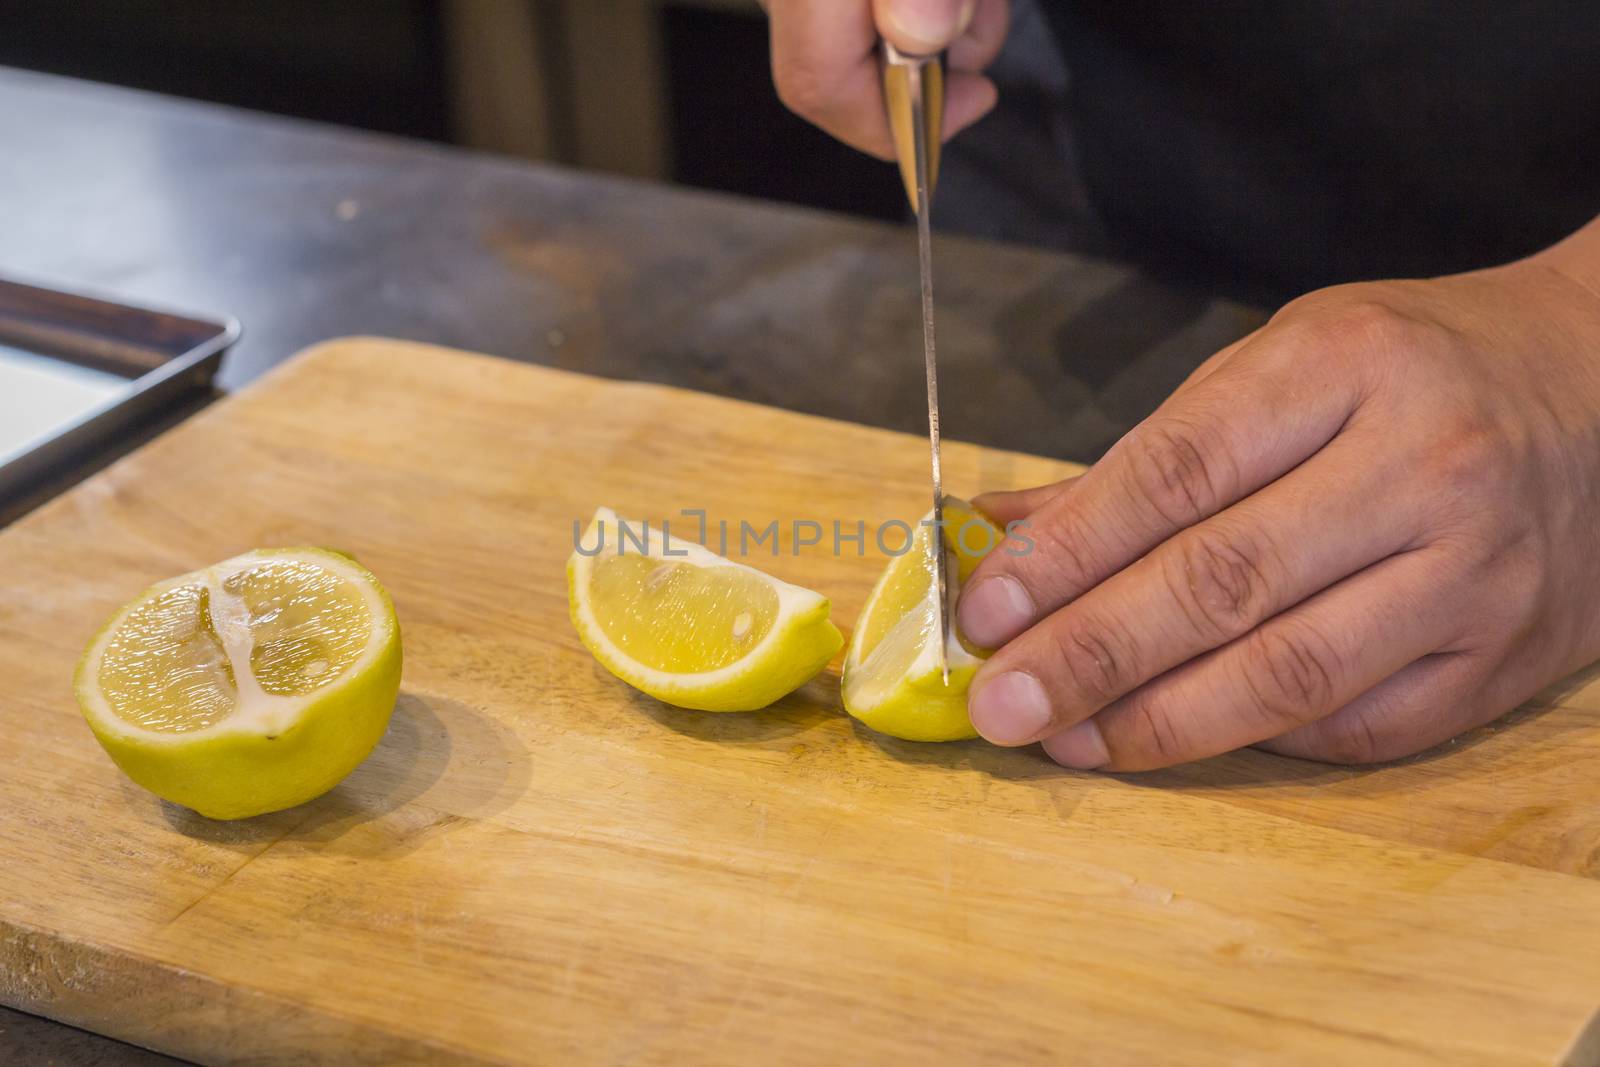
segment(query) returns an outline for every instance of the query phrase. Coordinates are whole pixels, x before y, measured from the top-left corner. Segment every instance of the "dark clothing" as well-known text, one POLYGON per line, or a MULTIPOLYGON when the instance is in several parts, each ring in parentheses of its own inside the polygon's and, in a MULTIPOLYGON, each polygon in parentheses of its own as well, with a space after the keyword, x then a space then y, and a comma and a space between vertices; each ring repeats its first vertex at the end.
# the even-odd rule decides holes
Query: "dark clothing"
POLYGON ((1169 272, 1260 295, 1282 296, 1329 283, 1372 277, 1441 274, 1514 259, 1553 242, 1600 212, 1600 0, 1196 0, 1038 0, 1066 58, 1066 98, 1078 178, 1111 252, 1169 272))

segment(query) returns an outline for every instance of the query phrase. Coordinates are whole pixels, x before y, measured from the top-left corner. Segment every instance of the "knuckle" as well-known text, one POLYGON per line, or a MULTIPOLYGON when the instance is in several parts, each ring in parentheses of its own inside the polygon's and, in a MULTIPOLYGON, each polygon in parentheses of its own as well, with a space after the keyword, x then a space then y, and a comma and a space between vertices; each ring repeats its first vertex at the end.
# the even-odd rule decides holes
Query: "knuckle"
MULTIPOLYGON (((1288 341, 1288 350, 1300 354, 1310 349, 1319 352, 1322 358, 1351 366, 1371 366, 1374 359, 1398 351, 1419 354, 1433 351, 1439 328, 1402 310, 1409 295, 1396 283, 1350 283, 1308 293, 1284 306, 1272 319, 1278 336, 1288 341)), ((1387 358, 1379 358, 1378 366, 1391 365, 1387 358)))
MULTIPOLYGON (((1142 752, 1131 758, 1140 767, 1166 766, 1186 761, 1190 757, 1191 748, 1174 715, 1150 698, 1131 699, 1127 706, 1129 718, 1127 735, 1142 752)), ((1118 763, 1128 762, 1119 758, 1118 763)))
POLYGON ((1310 292, 1283 306, 1270 320, 1273 332, 1299 358, 1307 350, 1316 350, 1336 354, 1349 338, 1343 318, 1347 297, 1336 288, 1310 292))
POLYGON ((1094 623, 1073 623, 1053 630, 1057 655, 1079 693, 1091 708, 1098 709, 1125 693, 1138 681, 1138 668, 1131 644, 1121 637, 1114 635, 1108 627, 1094 623))
POLYGON ((1296 297, 1282 306, 1274 318, 1295 318, 1308 316, 1325 318, 1343 308, 1372 298, 1373 282, 1345 282, 1311 290, 1296 297))
POLYGON ((1191 525, 1216 512, 1223 500, 1223 486, 1221 452, 1213 434, 1186 422, 1169 419, 1150 423, 1129 438, 1129 456, 1132 487, 1136 494, 1167 522, 1182 526, 1191 525))
POLYGON ((1332 644, 1309 626, 1284 622, 1258 632, 1244 646, 1246 654, 1244 679, 1252 710, 1270 727, 1282 728, 1309 722, 1330 708, 1335 695, 1339 666, 1332 644))
POLYGON ((1450 421, 1425 448, 1421 463, 1424 486, 1437 495, 1441 510, 1480 516, 1484 514, 1479 505, 1487 499, 1503 498, 1507 491, 1515 491, 1518 471, 1511 450, 1484 418, 1461 416, 1450 421))
POLYGON ((1497 533, 1464 524, 1446 531, 1431 540, 1413 556, 1424 569, 1432 592, 1443 603, 1457 604, 1474 600, 1493 604, 1488 610, 1471 613, 1473 618, 1461 622, 1491 622, 1512 606, 1515 598, 1509 595, 1519 579, 1525 576, 1532 578, 1537 589, 1537 578, 1520 568, 1526 563, 1523 549, 1497 533))
POLYGON ((1281 342, 1276 349, 1287 353, 1289 358, 1303 358, 1303 353, 1309 350, 1330 350, 1337 353, 1334 313, 1325 293, 1315 292, 1298 298, 1280 309, 1269 322, 1275 337, 1281 342))
POLYGON ((1551 575, 1545 551, 1536 533, 1493 528, 1454 530, 1430 544, 1426 550, 1429 580, 1440 599, 1456 608, 1453 637, 1492 642, 1525 640, 1542 622, 1550 619, 1551 575))
POLYGON ((1017 575, 1032 587, 1049 583, 1053 588, 1038 590, 1045 594, 1040 601, 1056 602, 1076 596, 1094 586, 1103 577, 1093 563, 1099 555, 1086 543, 1081 524, 1055 521, 1024 529, 1028 542, 1028 551, 1017 559, 1018 566, 1010 569, 1029 572, 1017 575))
POLYGON ((1544 553, 1525 539, 1508 542, 1500 561, 1500 574, 1504 576, 1497 586, 1496 602, 1485 614, 1492 618, 1497 608, 1500 618, 1495 633, 1525 635, 1540 621, 1552 617, 1547 601, 1551 575, 1544 553))
POLYGON ((1225 640, 1237 636, 1259 620, 1273 599, 1268 573, 1268 551, 1260 536, 1236 531, 1222 532, 1199 527, 1181 539, 1174 557, 1180 571, 1168 566, 1166 577, 1172 593, 1185 610, 1196 631, 1209 640, 1225 640))
POLYGON ((1474 420, 1447 435, 1436 458, 1451 486, 1459 488, 1474 487, 1480 489, 1507 481, 1514 473, 1508 450, 1489 427, 1474 420))
POLYGON ((1341 337, 1362 342, 1370 348, 1384 350, 1415 347, 1424 337, 1422 323, 1398 310, 1386 300, 1369 295, 1353 297, 1343 302, 1333 314, 1332 328, 1341 337))

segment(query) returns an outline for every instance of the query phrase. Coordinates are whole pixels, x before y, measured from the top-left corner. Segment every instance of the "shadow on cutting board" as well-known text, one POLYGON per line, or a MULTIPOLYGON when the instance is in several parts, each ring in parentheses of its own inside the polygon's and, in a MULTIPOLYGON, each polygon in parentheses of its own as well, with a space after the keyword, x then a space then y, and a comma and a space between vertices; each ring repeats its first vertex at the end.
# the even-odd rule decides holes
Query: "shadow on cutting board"
POLYGON ((624 690, 640 714, 677 733, 696 740, 735 745, 763 745, 810 730, 844 712, 829 710, 840 707, 838 675, 825 672, 797 690, 758 712, 711 713, 675 707, 631 689, 624 690))
POLYGON ((1538 773, 1546 756, 1552 761, 1570 759, 1570 751, 1560 740, 1563 735, 1581 727, 1577 722, 1558 722, 1550 706, 1524 705, 1496 720, 1415 755, 1383 763, 1366 765, 1339 765, 1280 756, 1254 749, 1245 749, 1195 763, 1144 773, 1117 776, 1127 783, 1143 787, 1217 793, 1288 786, 1323 787, 1347 784, 1366 798, 1414 791, 1420 782, 1433 778, 1457 780, 1487 775, 1505 763, 1506 744, 1514 744, 1521 773, 1538 773))
POLYGON ((168 824, 182 834, 220 844, 250 848, 286 841, 303 841, 331 851, 371 858, 389 858, 411 852, 437 831, 469 819, 486 818, 503 811, 526 791, 532 774, 526 748, 507 728, 488 715, 461 702, 413 692, 401 692, 386 735, 368 758, 331 792, 295 808, 238 821, 217 821, 166 801, 157 801, 168 824), (378 822, 424 797, 416 818, 396 820, 393 829, 351 835, 353 829, 378 822))
POLYGON ((879 733, 852 719, 850 723, 858 739, 870 744, 886 755, 902 763, 941 766, 954 770, 973 771, 1006 781, 1021 782, 1050 778, 1068 778, 1085 774, 1063 768, 1050 761, 1036 745, 1019 748, 1000 748, 980 739, 932 743, 907 741, 879 733))
MULTIPOLYGON (((1600 676, 1600 665, 1552 688, 1496 721, 1412 756, 1380 764, 1349 766, 1281 756, 1251 748, 1161 770, 1102 775, 1136 787, 1206 793, 1276 789, 1282 787, 1322 787, 1345 782, 1358 783, 1363 796, 1415 790, 1417 781, 1436 774, 1454 779, 1486 772, 1491 764, 1504 759, 1503 750, 1490 742, 1509 732, 1517 745, 1522 767, 1536 770, 1545 752, 1554 760, 1569 758, 1560 736, 1581 727, 1577 722, 1560 723, 1547 714, 1554 704, 1600 676)), ((975 771, 1013 782, 1103 774, 1069 770, 1052 763, 1036 745, 1012 749, 998 748, 980 740, 931 744, 903 741, 882 735, 852 721, 857 737, 900 762, 975 771)))

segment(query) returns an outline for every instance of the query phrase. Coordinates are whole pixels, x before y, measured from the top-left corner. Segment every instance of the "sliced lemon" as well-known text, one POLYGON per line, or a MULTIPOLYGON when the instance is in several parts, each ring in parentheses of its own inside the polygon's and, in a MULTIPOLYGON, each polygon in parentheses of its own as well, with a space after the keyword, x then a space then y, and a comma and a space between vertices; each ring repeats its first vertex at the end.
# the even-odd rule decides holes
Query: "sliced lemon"
POLYGON ((332 789, 369 754, 386 730, 398 693, 402 659, 399 627, 390 598, 372 574, 349 557, 319 548, 258 550, 155 585, 115 614, 90 644, 77 669, 76 696, 89 725, 112 759, 135 782, 168 800, 219 820, 241 818, 294 806, 332 789))
POLYGON ((572 620, 582 642, 605 668, 630 685, 666 703, 706 711, 742 711, 765 707, 814 677, 843 645, 842 635, 829 619, 829 601, 816 592, 785 583, 751 567, 724 558, 699 545, 635 522, 620 520, 610 508, 598 508, 568 563, 569 603, 572 620))
MULTIPOLYGON (((842 693, 846 711, 873 729, 895 737, 918 741, 944 741, 977 737, 966 710, 967 690, 983 657, 960 641, 953 626, 944 651, 948 666, 948 681, 941 663, 939 605, 931 551, 932 511, 918 525, 908 550, 890 560, 861 613, 844 662, 842 693)), ((950 608, 953 617, 961 587, 987 552, 1000 543, 1004 534, 965 501, 945 497, 942 548, 946 553, 950 608)))

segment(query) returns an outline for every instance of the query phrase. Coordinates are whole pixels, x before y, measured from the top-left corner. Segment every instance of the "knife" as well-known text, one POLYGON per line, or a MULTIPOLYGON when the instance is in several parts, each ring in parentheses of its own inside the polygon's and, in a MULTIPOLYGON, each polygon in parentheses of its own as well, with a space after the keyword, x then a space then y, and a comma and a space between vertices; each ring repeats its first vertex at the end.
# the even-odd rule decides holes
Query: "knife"
POLYGON ((949 684, 947 649, 950 633, 949 590, 943 531, 943 501, 940 444, 940 426, 933 301, 929 204, 937 176, 944 104, 943 54, 917 55, 903 53, 885 40, 882 44, 882 78, 889 120, 904 184, 916 215, 933 499, 933 524, 929 541, 939 602, 940 629, 939 658, 943 680, 949 684))

